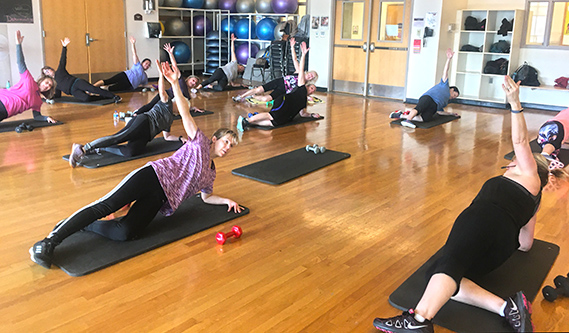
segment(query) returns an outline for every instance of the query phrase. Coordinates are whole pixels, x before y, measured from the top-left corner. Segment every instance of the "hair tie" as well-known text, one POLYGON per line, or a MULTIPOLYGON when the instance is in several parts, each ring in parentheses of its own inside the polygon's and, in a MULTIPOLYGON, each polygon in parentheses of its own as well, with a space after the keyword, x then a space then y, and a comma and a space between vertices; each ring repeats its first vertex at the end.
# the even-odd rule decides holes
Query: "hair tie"
POLYGON ((561 168, 564 168, 564 164, 558 160, 552 160, 549 164, 548 169, 550 172, 550 174, 553 170, 561 168))

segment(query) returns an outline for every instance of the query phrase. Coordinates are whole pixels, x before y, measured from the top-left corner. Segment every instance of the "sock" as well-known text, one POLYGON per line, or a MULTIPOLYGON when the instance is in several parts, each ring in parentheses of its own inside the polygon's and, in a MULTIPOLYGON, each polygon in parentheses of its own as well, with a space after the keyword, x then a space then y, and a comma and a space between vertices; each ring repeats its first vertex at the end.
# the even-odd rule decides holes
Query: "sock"
POLYGON ((505 301, 501 307, 499 311, 499 315, 502 317, 505 317, 505 310, 507 303, 507 301, 505 301))
POLYGON ((422 323, 425 321, 425 318, 420 315, 416 313, 415 312, 414 318, 418 321, 422 323))

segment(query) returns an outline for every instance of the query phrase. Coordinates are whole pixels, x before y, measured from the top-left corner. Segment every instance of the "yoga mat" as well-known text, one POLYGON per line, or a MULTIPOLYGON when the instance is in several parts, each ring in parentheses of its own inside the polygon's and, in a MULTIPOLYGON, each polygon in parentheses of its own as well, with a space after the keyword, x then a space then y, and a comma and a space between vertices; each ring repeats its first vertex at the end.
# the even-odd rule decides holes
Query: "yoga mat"
MULTIPOLYGON (((34 127, 34 129, 37 128, 50 126, 61 125, 64 123, 59 121, 55 123, 50 123, 46 121, 40 121, 33 119, 24 119, 26 120, 12 121, 4 121, 0 122, 0 133, 3 132, 15 131, 15 128, 18 126, 22 123, 26 123, 34 127)), ((21 133, 28 132, 29 131, 25 131, 21 133)))
MULTIPOLYGON (((560 161, 566 165, 568 165, 569 163, 569 150, 567 149, 560 149, 560 151, 557 157, 560 161)), ((532 152, 537 153, 541 153, 542 148, 541 148, 537 142, 537 139, 533 139, 535 140, 530 141, 530 145, 532 152)), ((514 153, 512 150, 511 152, 505 155, 504 158, 510 160, 514 157, 514 153)))
MULTIPOLYGON (((154 139, 147 144, 145 153, 131 157, 120 156, 101 150, 100 153, 89 154, 84 156, 79 164, 81 166, 91 169, 110 165, 159 154, 174 151, 178 149, 182 146, 182 143, 178 141, 166 141, 162 136, 154 139)), ((67 161, 69 160, 69 155, 66 155, 62 158, 67 161)))
POLYGON ((324 119, 323 115, 319 118, 307 117, 296 116, 292 121, 284 124, 272 127, 268 126, 264 126, 250 125, 247 127, 254 128, 255 128, 263 130, 272 130, 272 129, 284 127, 314 121, 324 119))
MULTIPOLYGON (((121 242, 110 240, 92 232, 86 231, 77 232, 64 240, 54 251, 53 263, 71 276, 82 276, 110 266, 162 246, 178 240, 249 213, 246 207, 241 213, 227 212, 227 205, 211 205, 203 203, 198 194, 183 202, 175 213, 169 217, 158 214, 138 239, 121 242)), ((220 228, 211 231, 211 246, 216 247, 215 234, 219 231, 229 232, 230 227, 224 229, 220 228)), ((223 246, 230 246, 231 240, 223 246)), ((247 237, 245 229, 243 237, 247 237)))
MULTIPOLYGON (((212 114, 215 112, 204 110, 205 111, 201 112, 190 111, 190 115, 193 117, 203 116, 206 115, 212 114)), ((180 115, 174 115, 174 120, 180 120, 182 119, 180 115)), ((120 118, 120 121, 125 121, 125 118, 120 118)))
POLYGON ((350 154, 326 149, 325 153, 314 154, 313 152, 307 152, 304 147, 299 149, 267 159, 242 167, 232 170, 232 174, 248 178, 273 185, 278 185, 342 160, 350 157, 350 154))
MULTIPOLYGON (((460 118, 459 116, 445 115, 435 115, 432 120, 428 122, 412 121, 410 121, 418 127, 416 128, 428 129, 460 118)), ((401 125, 401 119, 396 119, 398 120, 391 121, 391 124, 397 125, 401 125)))
MULTIPOLYGON (((227 91, 238 90, 249 89, 249 87, 247 86, 236 86, 236 87, 229 85, 228 85, 221 91, 227 91)), ((218 90, 203 87, 202 88, 201 90, 209 92, 220 92, 218 90)))
POLYGON ((100 99, 86 102, 82 101, 70 96, 62 96, 64 97, 56 98, 54 99, 55 103, 77 104, 88 105, 98 105, 100 106, 115 103, 114 99, 100 99))
MULTIPOLYGON (((531 250, 526 253, 517 250, 503 265, 475 282, 482 287, 503 298, 511 296, 520 290, 524 292, 529 301, 533 301, 539 292, 541 286, 557 257, 560 249, 557 245, 536 239, 531 250)), ((441 309, 433 319, 433 323, 454 331, 463 332, 469 331, 488 332, 498 332, 513 331, 504 319, 498 315, 476 307, 450 300, 441 309)), ((427 285, 425 274, 431 264, 442 254, 440 250, 434 255, 389 296, 389 301, 391 305, 404 311, 415 307, 422 295, 427 285)))

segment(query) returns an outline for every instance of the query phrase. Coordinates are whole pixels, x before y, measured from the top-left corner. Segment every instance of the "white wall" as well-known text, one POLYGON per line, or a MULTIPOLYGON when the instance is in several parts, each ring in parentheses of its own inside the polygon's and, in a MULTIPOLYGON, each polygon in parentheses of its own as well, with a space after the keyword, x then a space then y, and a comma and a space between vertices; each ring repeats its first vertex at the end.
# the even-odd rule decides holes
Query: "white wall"
MULTIPOLYGON (((148 77, 158 77, 158 73, 154 60, 160 58, 160 46, 159 39, 149 39, 145 37, 146 22, 158 22, 158 11, 156 10, 149 14, 145 14, 143 10, 143 1, 125 0, 125 22, 127 34, 127 47, 128 55, 127 59, 129 68, 133 65, 132 60, 132 54, 130 44, 128 41, 128 36, 134 36, 136 39, 136 47, 138 56, 140 60, 147 58, 152 59, 152 67, 147 72, 148 77), (138 13, 142 15, 143 19, 142 21, 134 21, 134 15, 138 13)), ((156 0, 156 8, 158 5, 158 1, 156 0)))
POLYGON ((309 70, 315 70, 319 76, 316 86, 319 87, 329 89, 331 88, 331 79, 333 47, 334 34, 334 0, 308 0, 308 13, 310 13, 311 17, 318 16, 318 17, 327 16, 330 18, 329 25, 327 30, 321 28, 317 30, 311 29, 310 32, 310 45, 309 70), (325 34, 322 36, 322 31, 325 34))

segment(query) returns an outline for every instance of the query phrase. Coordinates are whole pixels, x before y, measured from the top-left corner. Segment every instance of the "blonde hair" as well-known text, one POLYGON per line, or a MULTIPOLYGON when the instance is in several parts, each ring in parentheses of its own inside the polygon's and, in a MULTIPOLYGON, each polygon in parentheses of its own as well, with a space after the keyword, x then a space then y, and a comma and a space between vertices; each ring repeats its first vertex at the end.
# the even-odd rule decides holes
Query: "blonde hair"
POLYGON ((216 137, 216 139, 220 139, 225 136, 228 135, 230 135, 232 142, 233 145, 237 145, 238 143, 238 138, 237 134, 233 131, 227 128, 220 128, 213 133, 213 137, 216 137))
POLYGON ((542 188, 546 186, 549 180, 549 177, 552 176, 558 179, 569 179, 569 173, 563 168, 558 168, 551 170, 549 170, 550 161, 545 158, 542 154, 538 153, 532 153, 537 165, 538 173, 541 183, 542 188))
POLYGON ((51 99, 55 94, 57 83, 53 77, 46 75, 42 73, 36 82, 38 86, 44 81, 47 80, 51 80, 52 82, 52 86, 48 91, 42 92, 41 92, 47 99, 51 99))
POLYGON ((311 71, 307 71, 306 70, 305 75, 308 73, 312 73, 314 77, 310 80, 305 83, 308 84, 315 84, 315 83, 318 79, 318 73, 316 71, 312 70, 311 71))

